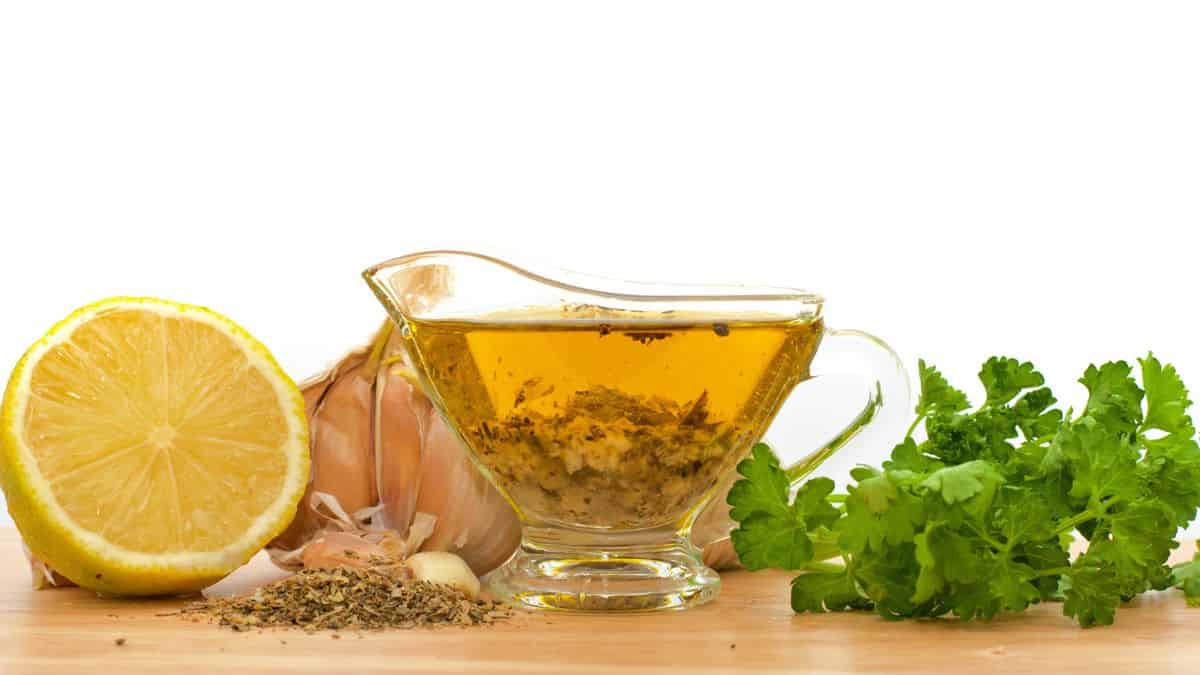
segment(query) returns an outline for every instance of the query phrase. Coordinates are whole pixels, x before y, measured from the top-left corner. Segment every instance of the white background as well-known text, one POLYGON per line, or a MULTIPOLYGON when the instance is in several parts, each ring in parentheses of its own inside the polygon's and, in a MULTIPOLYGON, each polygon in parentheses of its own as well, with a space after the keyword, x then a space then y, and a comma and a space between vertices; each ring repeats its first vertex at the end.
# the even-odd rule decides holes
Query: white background
POLYGON ((923 355, 974 394, 978 363, 995 352, 1033 359, 1070 404, 1082 400, 1075 379, 1088 363, 1157 351, 1200 387, 1194 235, 1200 214, 1200 4, 1185 2, 676 2, 238 2, 25 2, 0 4, 0 370, 74 306, 114 294, 148 294, 207 304, 245 324, 300 378, 366 337, 382 315, 357 273, 377 260, 420 249, 453 246, 623 278, 804 286, 826 294, 831 325, 870 329, 889 340, 912 366, 923 355))

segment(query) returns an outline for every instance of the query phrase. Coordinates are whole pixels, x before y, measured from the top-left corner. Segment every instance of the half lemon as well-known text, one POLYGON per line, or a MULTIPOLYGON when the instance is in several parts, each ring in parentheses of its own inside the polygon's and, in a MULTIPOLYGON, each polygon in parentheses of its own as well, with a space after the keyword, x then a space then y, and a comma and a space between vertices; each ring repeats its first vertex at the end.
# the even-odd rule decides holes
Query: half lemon
POLYGON ((290 522, 307 481, 309 465, 307 426, 301 394, 264 346, 230 320, 204 308, 149 298, 113 298, 83 307, 64 319, 27 351, 14 370, 5 393, 0 421, 0 484, 6 493, 9 511, 33 554, 77 585, 116 595, 145 595, 195 591, 216 581, 247 561, 290 522))

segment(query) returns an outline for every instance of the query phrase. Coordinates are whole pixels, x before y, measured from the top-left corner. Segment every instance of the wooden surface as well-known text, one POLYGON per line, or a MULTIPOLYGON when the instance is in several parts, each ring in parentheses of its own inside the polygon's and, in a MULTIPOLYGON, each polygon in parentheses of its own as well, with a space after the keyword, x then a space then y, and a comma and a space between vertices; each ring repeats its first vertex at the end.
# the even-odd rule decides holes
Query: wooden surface
MULTIPOLYGON (((507 625, 468 629, 461 628, 375 633, 306 634, 298 631, 235 633, 217 626, 159 614, 178 606, 182 600, 124 601, 102 599, 80 589, 29 590, 29 576, 15 531, 0 529, 0 673, 83 672, 184 674, 204 672, 359 673, 387 670, 418 672, 581 673, 807 672, 811 673, 892 672, 1200 673, 1200 609, 1187 609, 1179 592, 1149 594, 1119 612, 1115 627, 1081 630, 1061 615, 1061 605, 1049 604, 986 624, 947 620, 891 623, 869 614, 794 615, 788 606, 788 575, 768 572, 726 574, 721 598, 707 606, 683 612, 617 616, 524 613, 507 625)), ((281 575, 261 558, 222 583, 219 590, 229 593, 281 575)))

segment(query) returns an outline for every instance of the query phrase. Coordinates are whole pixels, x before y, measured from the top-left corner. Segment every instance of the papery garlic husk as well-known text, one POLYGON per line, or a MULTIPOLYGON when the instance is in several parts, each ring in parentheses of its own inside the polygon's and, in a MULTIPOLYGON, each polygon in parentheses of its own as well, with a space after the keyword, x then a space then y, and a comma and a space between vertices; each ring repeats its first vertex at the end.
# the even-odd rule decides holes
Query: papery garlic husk
POLYGON ((65 587, 74 586, 75 584, 55 571, 47 564, 34 556, 28 548, 22 544, 23 549, 31 570, 32 589, 37 590, 42 590, 55 587, 65 587))

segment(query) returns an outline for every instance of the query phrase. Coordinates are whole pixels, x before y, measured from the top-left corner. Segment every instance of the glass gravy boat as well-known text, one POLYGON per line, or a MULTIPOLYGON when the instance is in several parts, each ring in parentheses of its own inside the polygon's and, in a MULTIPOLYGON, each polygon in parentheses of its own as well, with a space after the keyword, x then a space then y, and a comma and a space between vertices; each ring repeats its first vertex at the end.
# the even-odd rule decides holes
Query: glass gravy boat
MULTIPOLYGON (((406 350, 434 404, 464 442, 481 471, 509 501, 522 521, 522 543, 508 562, 485 579, 498 598, 534 607, 579 610, 644 610, 692 607, 715 598, 719 588, 718 574, 704 566, 689 534, 716 492, 735 478, 734 467, 766 430, 795 386, 816 376, 812 365, 833 361, 833 372, 855 374, 867 384, 861 409, 839 433, 808 455, 783 456, 790 478, 796 482, 841 447, 871 440, 859 433, 869 428, 899 437, 909 398, 908 376, 890 347, 863 332, 830 330, 823 322, 821 296, 791 289, 635 284, 567 274, 555 281, 487 256, 436 250, 404 256, 370 267, 363 275, 401 331, 406 350)), ((704 518, 726 521, 724 505, 715 505, 704 518)))

